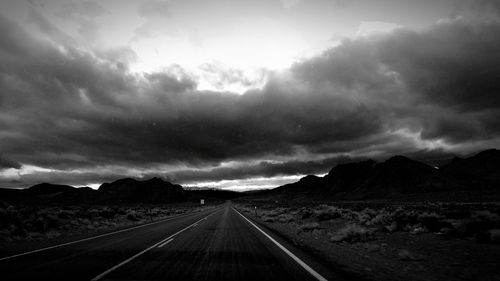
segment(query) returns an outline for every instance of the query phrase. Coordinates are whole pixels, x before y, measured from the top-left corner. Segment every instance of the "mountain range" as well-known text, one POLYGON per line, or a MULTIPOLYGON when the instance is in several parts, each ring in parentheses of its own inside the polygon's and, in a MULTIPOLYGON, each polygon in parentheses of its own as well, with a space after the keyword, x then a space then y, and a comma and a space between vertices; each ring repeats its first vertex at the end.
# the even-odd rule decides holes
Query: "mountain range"
POLYGON ((163 203, 193 201, 203 198, 222 200, 245 196, 253 198, 289 198, 331 200, 382 200, 386 199, 413 200, 458 200, 462 201, 493 200, 500 200, 500 150, 490 149, 466 158, 456 157, 446 164, 439 167, 432 166, 403 156, 394 156, 382 162, 371 160, 336 165, 323 177, 309 175, 302 178, 297 182, 285 185, 269 190, 238 193, 230 191, 214 190, 185 190, 182 186, 157 178, 142 181, 130 178, 119 179, 110 183, 103 183, 97 191, 88 187, 78 188, 67 185, 43 183, 22 190, 0 189, 0 201, 12 204, 117 204, 140 203, 163 203))
POLYGON ((196 201, 199 202, 201 198, 212 200, 220 200, 231 199, 241 194, 230 191, 206 190, 185 190, 181 185, 173 184, 160 178, 155 177, 144 181, 128 178, 121 179, 108 183, 104 183, 96 190, 86 187, 75 188, 74 186, 45 183, 38 184, 22 190, 16 189, 0 189, 0 202, 3 201, 3 205, 15 204, 38 205, 60 205, 83 204, 115 204, 170 203, 196 201))
POLYGON ((278 195, 288 197, 316 197, 351 200, 362 199, 403 199, 407 198, 434 199, 480 200, 485 199, 497 200, 500 196, 500 151, 495 149, 489 149, 467 158, 454 158, 450 163, 437 167, 428 165, 403 156, 394 156, 382 162, 372 160, 336 165, 325 177, 320 177, 309 175, 294 183, 289 184, 267 191, 267 195, 278 195))

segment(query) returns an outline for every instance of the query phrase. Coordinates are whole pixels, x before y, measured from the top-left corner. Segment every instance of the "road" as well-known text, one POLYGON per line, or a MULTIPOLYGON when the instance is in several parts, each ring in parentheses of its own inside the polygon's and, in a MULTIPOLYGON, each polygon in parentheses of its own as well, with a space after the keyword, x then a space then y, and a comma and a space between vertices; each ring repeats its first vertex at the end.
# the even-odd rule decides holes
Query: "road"
POLYGON ((235 210, 230 201, 217 208, 174 218, 160 222, 86 240, 8 258, 0 256, 0 279, 4 280, 260 280, 341 280, 328 269, 315 261, 310 257, 235 210))

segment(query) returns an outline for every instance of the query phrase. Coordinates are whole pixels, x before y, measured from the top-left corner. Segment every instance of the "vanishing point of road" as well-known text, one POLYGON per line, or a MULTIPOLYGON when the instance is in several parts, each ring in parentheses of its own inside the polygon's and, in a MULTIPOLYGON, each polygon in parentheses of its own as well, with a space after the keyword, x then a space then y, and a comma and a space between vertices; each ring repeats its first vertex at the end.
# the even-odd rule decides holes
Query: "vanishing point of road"
POLYGON ((230 201, 215 208, 196 213, 192 213, 122 230, 38 249, 33 249, 18 253, 0 254, 0 277, 3 281, 10 280, 218 280, 274 280, 341 280, 330 269, 317 262, 308 255, 269 231, 250 218, 235 210, 230 201))

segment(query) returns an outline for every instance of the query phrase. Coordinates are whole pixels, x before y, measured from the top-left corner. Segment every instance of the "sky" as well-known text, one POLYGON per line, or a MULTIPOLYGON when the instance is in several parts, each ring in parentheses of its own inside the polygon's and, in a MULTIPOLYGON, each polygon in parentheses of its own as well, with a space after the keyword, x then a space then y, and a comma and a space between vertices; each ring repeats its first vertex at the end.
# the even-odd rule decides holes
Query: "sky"
POLYGON ((336 164, 370 158, 383 159, 399 153, 432 164, 446 159, 500 146, 500 2, 495 0, 196 0, 77 1, 73 0, 6 0, 0 2, 0 156, 0 188, 22 188, 43 182, 95 187, 122 177, 146 178, 157 176, 186 186, 244 190, 274 187, 297 180, 307 174, 325 175, 336 164))

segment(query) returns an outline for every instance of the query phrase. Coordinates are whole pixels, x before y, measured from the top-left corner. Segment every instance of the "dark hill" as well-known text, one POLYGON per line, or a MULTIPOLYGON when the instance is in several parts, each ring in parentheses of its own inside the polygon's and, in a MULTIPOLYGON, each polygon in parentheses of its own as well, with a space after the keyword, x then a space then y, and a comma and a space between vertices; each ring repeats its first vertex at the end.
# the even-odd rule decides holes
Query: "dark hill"
POLYGON ((64 185, 45 183, 41 183, 23 190, 13 189, 0 189, 0 196, 2 200, 10 204, 46 205, 86 204, 91 203, 95 200, 96 191, 93 190, 87 187, 81 188, 76 188, 68 185, 64 185))
POLYGON ((314 196, 318 196, 328 191, 326 188, 326 184, 323 178, 312 175, 307 176, 302 178, 297 182, 285 185, 272 190, 267 190, 262 193, 273 194, 280 193, 286 195, 293 196, 297 195, 314 196))
POLYGON ((451 163, 445 165, 440 169, 442 172, 466 182, 471 185, 478 184, 491 187, 496 186, 500 183, 500 150, 494 149, 483 151, 473 156, 466 158, 454 158, 451 163))
POLYGON ((62 185, 46 183, 40 183, 42 184, 37 184, 27 189, 26 192, 35 195, 43 195, 59 193, 70 192, 74 191, 75 189, 74 187, 67 185, 62 185))
POLYGON ((458 186, 453 180, 442 174, 435 168, 420 162, 412 160, 403 156, 394 156, 386 161, 379 163, 369 160, 353 163, 339 164, 332 169, 325 177, 307 176, 294 183, 288 184, 277 188, 267 193, 301 197, 305 196, 310 197, 316 197, 346 199, 374 199, 403 197, 410 194, 415 194, 440 191, 455 188, 458 186))
POLYGON ((367 160, 362 162, 339 164, 332 169, 324 178, 327 185, 331 187, 331 193, 342 193, 350 191, 359 186, 365 181, 368 176, 370 172, 377 163, 373 160, 367 160))
POLYGON ((120 203, 142 202, 155 203, 173 202, 186 200, 188 196, 185 190, 179 185, 173 184, 156 177, 148 180, 141 181, 130 178, 120 179, 110 183, 104 183, 99 187, 98 192, 100 201, 120 203))
POLYGON ((184 190, 182 186, 165 181, 159 178, 154 178, 142 181, 130 178, 126 178, 107 183, 103 183, 97 191, 87 187, 77 188, 70 186, 45 183, 39 184, 23 190, 13 189, 4 189, 0 188, 0 198, 5 204, 48 205, 100 204, 131 204, 154 203, 172 203, 190 201, 198 201, 202 199, 210 201, 217 201, 231 199, 242 195, 240 193, 231 191, 211 190, 184 190))
POLYGON ((404 195, 424 193, 437 192, 457 188, 459 185, 453 180, 445 176, 437 169, 421 162, 412 160, 403 156, 395 156, 383 162, 374 164, 365 172, 363 177, 358 180, 358 185, 353 187, 348 191, 347 196, 354 198, 383 198, 398 197, 404 195))
POLYGON ((457 200, 482 200, 483 195, 493 200, 500 198, 500 150, 490 149, 479 153, 471 157, 465 158, 456 158, 448 164, 438 168, 426 164, 403 156, 395 156, 383 162, 376 162, 372 160, 337 165, 324 177, 306 176, 297 182, 285 185, 269 191, 259 193, 263 196, 275 195, 302 198, 318 198, 334 200, 381 199, 408 199, 412 198, 422 200, 444 199, 457 200))

